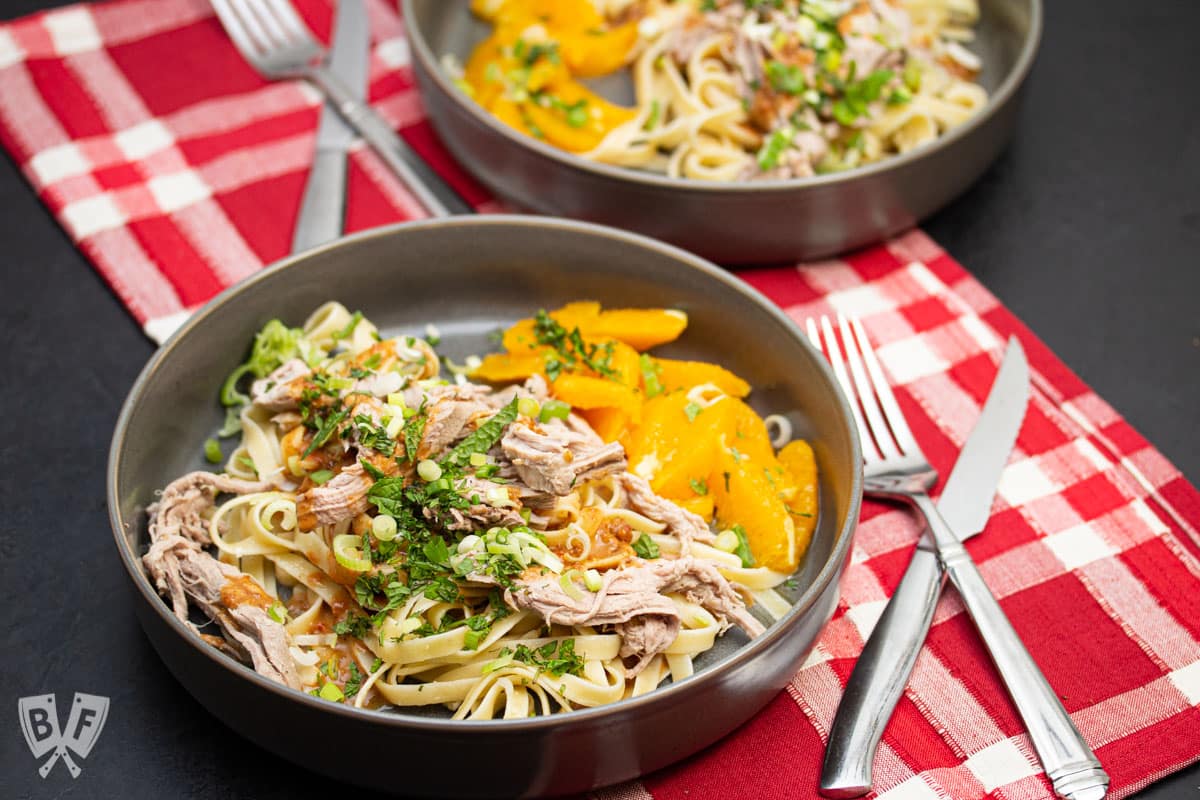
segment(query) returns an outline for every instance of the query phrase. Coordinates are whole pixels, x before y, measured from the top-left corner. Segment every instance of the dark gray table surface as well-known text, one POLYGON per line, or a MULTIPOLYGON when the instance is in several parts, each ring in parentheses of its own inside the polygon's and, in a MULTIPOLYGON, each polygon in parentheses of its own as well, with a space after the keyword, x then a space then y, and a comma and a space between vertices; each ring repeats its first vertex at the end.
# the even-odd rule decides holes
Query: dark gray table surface
MULTIPOLYGON (((0 159, 3 333, 8 344, 0 355, 4 389, 0 419, 0 653, 4 653, 4 720, 0 721, 0 797, 296 797, 345 789, 292 766, 233 735, 193 701, 159 662, 134 620, 130 589, 113 551, 105 509, 103 478, 109 438, 122 398, 153 348, 135 323, 44 209, 8 159, 0 159), (42 781, 18 731, 15 698, 39 692, 108 694, 113 702, 105 730, 78 781, 60 767, 42 781)), ((1192 480, 1200 479, 1200 98, 1194 71, 1200 4, 1182 1, 1050 0, 1043 49, 1031 80, 1016 141, 976 187, 924 227, 1192 480)), ((1193 766, 1147 789, 1140 798, 1200 798, 1200 767, 1193 766)), ((0 15, 12 17, 56 3, 39 0, 5 0, 0 15)), ((364 757, 387 757, 365 747, 364 757)))

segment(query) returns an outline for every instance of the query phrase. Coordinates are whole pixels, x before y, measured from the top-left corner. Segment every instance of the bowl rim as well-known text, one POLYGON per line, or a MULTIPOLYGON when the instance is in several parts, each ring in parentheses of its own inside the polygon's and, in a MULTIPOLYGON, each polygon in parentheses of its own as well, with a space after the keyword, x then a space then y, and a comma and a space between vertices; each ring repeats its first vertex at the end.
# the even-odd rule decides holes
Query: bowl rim
POLYGON ((750 659, 786 634, 820 599, 845 562, 858 521, 862 498, 862 470, 851 474, 849 504, 845 521, 839 527, 833 549, 811 584, 784 617, 711 668, 643 695, 596 707, 518 720, 457 720, 409 716, 385 710, 362 709, 329 702, 272 681, 202 641, 176 617, 152 585, 127 537, 127 527, 138 522, 122 518, 118 488, 122 467, 122 451, 132 416, 148 384, 191 332, 233 299, 283 270, 302 267, 315 256, 371 239, 404 236, 407 232, 443 228, 483 228, 516 226, 531 229, 549 229, 605 238, 656 251, 690 269, 696 269, 716 279, 759 306, 813 352, 813 360, 834 392, 837 407, 850 438, 852 463, 862 464, 861 445, 850 409, 832 371, 791 318, 763 294, 726 271, 686 251, 648 237, 590 223, 562 219, 513 215, 477 215, 410 221, 364 231, 282 259, 217 295, 194 313, 153 355, 139 374, 124 401, 111 439, 106 476, 106 495, 110 525, 123 566, 142 597, 164 623, 202 655, 237 677, 244 678, 285 700, 305 704, 316 710, 341 715, 348 721, 442 733, 534 732, 558 729, 562 725, 602 724, 611 714, 635 714, 639 709, 702 690, 725 672, 750 659))
POLYGON ((412 7, 415 0, 399 0, 406 38, 420 66, 431 78, 441 92, 480 123, 513 144, 572 169, 598 177, 651 187, 710 193, 744 194, 781 192, 812 187, 830 186, 856 179, 871 177, 918 162, 936 150, 950 146, 981 128, 1017 93, 1033 66, 1043 32, 1043 0, 1030 0, 1030 27, 1013 67, 979 113, 934 140, 905 153, 890 156, 874 163, 839 172, 795 178, 748 181, 708 181, 692 178, 675 178, 651 172, 592 161, 525 135, 506 125, 469 98, 449 80, 420 28, 408 21, 415 18, 412 7))

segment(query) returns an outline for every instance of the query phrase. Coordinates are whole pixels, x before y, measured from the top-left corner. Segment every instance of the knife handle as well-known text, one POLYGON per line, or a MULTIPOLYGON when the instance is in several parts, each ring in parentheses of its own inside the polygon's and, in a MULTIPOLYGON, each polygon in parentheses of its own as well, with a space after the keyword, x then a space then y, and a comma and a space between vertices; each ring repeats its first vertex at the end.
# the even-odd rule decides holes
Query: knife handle
POLYGON ((475 211, 367 104, 356 99, 340 80, 323 65, 316 65, 309 68, 305 74, 316 86, 324 92, 334 108, 352 128, 356 130, 400 178, 430 214, 435 217, 470 214, 475 211))
POLYGON ((292 253, 298 253, 338 238, 343 231, 346 179, 346 150, 317 149, 298 216, 292 243, 292 253))
POLYGON ((831 798, 859 797, 871 790, 874 757, 885 728, 903 692, 930 627, 944 578, 937 556, 925 548, 926 539, 922 539, 899 585, 871 633, 849 679, 830 731, 820 784, 820 793, 831 798))
POLYGON ((1109 778, 1012 626, 965 549, 959 543, 957 547, 941 550, 942 561, 986 645, 1024 723, 1039 759, 1057 795, 1075 800, 1098 800, 1105 796, 1109 778))

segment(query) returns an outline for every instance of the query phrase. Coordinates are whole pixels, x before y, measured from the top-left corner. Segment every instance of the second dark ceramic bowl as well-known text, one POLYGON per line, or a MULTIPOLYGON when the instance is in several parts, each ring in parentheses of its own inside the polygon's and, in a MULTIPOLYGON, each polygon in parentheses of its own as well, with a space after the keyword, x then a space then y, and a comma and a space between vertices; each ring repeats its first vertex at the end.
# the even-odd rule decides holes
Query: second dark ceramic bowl
POLYGON ((576 792, 633 778, 687 756, 733 730, 760 709, 789 681, 834 609, 861 497, 861 455, 850 412, 827 367, 792 321, 756 291, 706 261, 646 238, 580 223, 534 217, 459 217, 376 229, 287 259, 212 300, 158 351, 129 393, 114 434, 108 473, 108 502, 117 548, 134 588, 139 619, 162 660, 199 702, 236 731, 282 757, 350 783, 410 796, 520 797, 576 792), (535 311, 586 297, 610 306, 661 306, 685 309, 691 321, 682 339, 661 353, 719 361, 750 381, 758 410, 789 414, 797 434, 813 442, 820 470, 821 510, 817 533, 788 597, 793 609, 752 642, 733 629, 700 661, 696 675, 641 697, 606 706, 529 720, 457 721, 412 711, 365 711, 327 702, 272 682, 216 650, 182 625, 154 590, 139 562, 147 544, 144 509, 159 488, 189 470, 203 468, 203 443, 222 422, 216 393, 224 378, 243 358, 254 333, 272 317, 298 325, 313 308, 333 298, 362 311, 388 335, 421 332, 429 321, 439 326, 444 354, 456 359, 493 349, 487 334, 535 311))
POLYGON ((1015 125, 1019 91, 1033 63, 1041 34, 1042 0, 981 0, 981 20, 973 48, 984 61, 981 81, 990 94, 988 105, 973 119, 934 141, 909 153, 846 172, 808 178, 742 183, 720 183, 668 178, 651 173, 595 163, 526 136, 501 123, 458 90, 441 66, 441 57, 451 53, 465 63, 474 45, 487 35, 489 28, 471 15, 466 0, 401 0, 417 83, 433 125, 454 156, 496 194, 527 210, 588 220, 650 235, 723 264, 767 263, 819 258, 873 243, 908 228, 953 200, 981 175, 1011 138, 1015 125))

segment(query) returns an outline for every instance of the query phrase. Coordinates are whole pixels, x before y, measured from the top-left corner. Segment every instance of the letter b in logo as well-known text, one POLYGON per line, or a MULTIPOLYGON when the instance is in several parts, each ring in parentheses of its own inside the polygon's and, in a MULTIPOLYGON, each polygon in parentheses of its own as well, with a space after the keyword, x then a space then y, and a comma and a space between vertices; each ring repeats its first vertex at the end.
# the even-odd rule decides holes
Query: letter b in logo
POLYGON ((35 741, 40 743, 53 736, 55 732, 55 726, 50 723, 50 718, 49 711, 45 708, 39 707, 29 709, 28 716, 29 725, 35 741))

